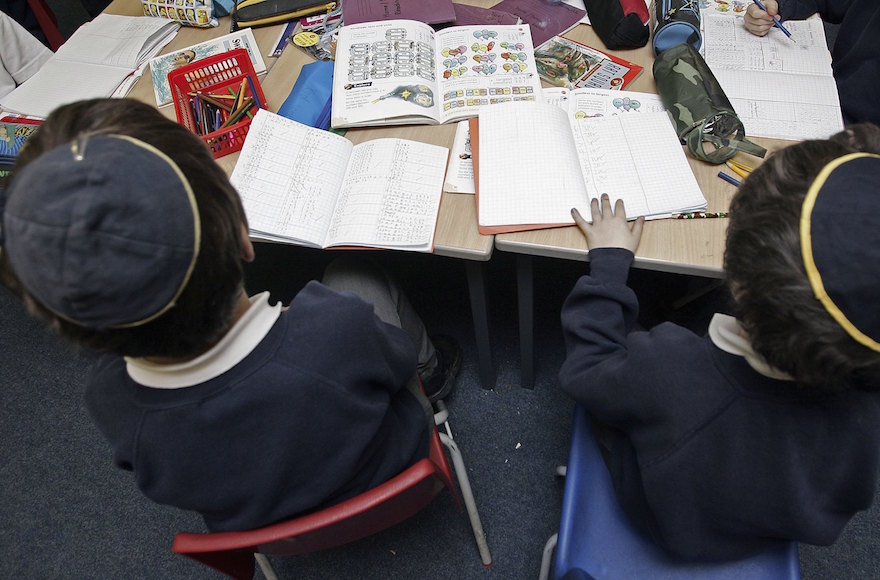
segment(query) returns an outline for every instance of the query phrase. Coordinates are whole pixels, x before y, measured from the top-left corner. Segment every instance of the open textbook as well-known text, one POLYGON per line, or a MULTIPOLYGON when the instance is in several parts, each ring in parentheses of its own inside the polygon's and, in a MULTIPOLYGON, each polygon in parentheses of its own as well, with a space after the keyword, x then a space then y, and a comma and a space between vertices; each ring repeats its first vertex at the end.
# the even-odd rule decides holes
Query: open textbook
POLYGON ((150 58, 158 53, 176 34, 181 25, 173 21, 145 16, 136 17, 102 14, 82 25, 31 78, 0 100, 3 109, 32 116, 45 117, 58 106, 84 99, 111 96, 125 80, 150 58))
POLYGON ((341 28, 337 45, 332 97, 331 126, 335 128, 399 124, 439 124, 475 116, 482 105, 519 100, 540 100, 541 82, 536 69, 533 47, 528 25, 454 26, 436 32, 426 24, 406 19, 349 25, 341 28))
POLYGON ((415 141, 399 139, 377 139, 354 145, 342 136, 316 129, 261 109, 255 115, 231 178, 242 199, 252 236, 257 238, 315 247, 357 246, 428 252, 432 251, 448 149, 415 141))
POLYGON ((471 120, 471 144, 477 177, 477 210, 480 233, 489 234, 572 225, 571 209, 576 207, 587 220, 590 216, 589 201, 606 192, 613 202, 623 198, 628 218, 643 216, 649 219, 668 217, 675 213, 705 209, 706 203, 666 112, 622 114, 572 120, 567 111, 555 105, 543 103, 508 103, 482 109, 478 119, 471 120))
POLYGON ((747 135, 792 140, 817 139, 826 138, 843 129, 842 115, 822 20, 816 15, 805 20, 784 22, 795 43, 774 26, 764 38, 753 35, 744 28, 742 16, 732 12, 703 11, 702 16, 704 58, 742 121, 747 135))

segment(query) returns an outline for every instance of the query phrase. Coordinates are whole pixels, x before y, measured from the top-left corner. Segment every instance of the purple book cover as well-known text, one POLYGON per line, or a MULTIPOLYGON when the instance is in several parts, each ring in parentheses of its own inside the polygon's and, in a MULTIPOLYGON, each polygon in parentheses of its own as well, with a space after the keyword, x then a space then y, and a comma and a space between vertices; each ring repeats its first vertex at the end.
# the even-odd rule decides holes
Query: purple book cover
POLYGON ((493 8, 483 8, 461 4, 453 4, 456 18, 454 23, 456 26, 463 25, 500 25, 519 24, 520 20, 518 16, 501 10, 497 10, 493 8))
POLYGON ((365 22, 399 19, 404 19, 420 21, 429 24, 435 24, 455 21, 456 16, 453 6, 452 0, 344 0, 342 4, 343 18, 343 23, 348 25, 365 22))
POLYGON ((534 47, 539 46, 554 36, 563 34, 578 24, 581 19, 585 16, 586 12, 562 2, 554 4, 532 0, 503 0, 490 8, 516 14, 524 23, 529 23, 534 47))

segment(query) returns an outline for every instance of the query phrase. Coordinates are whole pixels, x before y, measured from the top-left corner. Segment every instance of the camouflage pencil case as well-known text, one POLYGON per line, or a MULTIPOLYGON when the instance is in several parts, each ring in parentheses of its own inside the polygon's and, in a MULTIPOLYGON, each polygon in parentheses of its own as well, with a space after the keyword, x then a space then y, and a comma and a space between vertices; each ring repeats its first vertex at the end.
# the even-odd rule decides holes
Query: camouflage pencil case
POLYGON ((739 151, 762 157, 767 153, 764 148, 748 140, 742 123, 717 80, 697 50, 689 44, 681 43, 665 50, 656 57, 653 70, 658 92, 675 125, 678 136, 696 158, 715 164, 720 164, 731 158, 739 151))

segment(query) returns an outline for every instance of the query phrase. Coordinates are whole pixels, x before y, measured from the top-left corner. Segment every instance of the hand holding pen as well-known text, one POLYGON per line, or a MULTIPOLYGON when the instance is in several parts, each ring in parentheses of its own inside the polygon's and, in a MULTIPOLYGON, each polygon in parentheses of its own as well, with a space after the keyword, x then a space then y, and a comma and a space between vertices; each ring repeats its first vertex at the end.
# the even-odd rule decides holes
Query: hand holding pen
POLYGON ((776 0, 755 0, 747 9, 744 18, 744 24, 746 29, 753 34, 760 36, 765 36, 774 26, 778 28, 790 39, 795 42, 790 32, 782 24, 778 18, 779 10, 778 4, 776 0))

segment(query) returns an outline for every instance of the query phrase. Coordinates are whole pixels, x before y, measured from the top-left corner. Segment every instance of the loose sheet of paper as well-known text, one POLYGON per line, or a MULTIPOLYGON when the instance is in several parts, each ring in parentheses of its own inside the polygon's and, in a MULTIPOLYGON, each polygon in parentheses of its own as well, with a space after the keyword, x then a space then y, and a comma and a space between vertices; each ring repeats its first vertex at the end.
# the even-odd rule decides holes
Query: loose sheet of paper
POLYGON ((453 146, 449 161, 444 189, 451 192, 475 194, 475 184, 468 121, 464 120, 457 123, 453 146))

